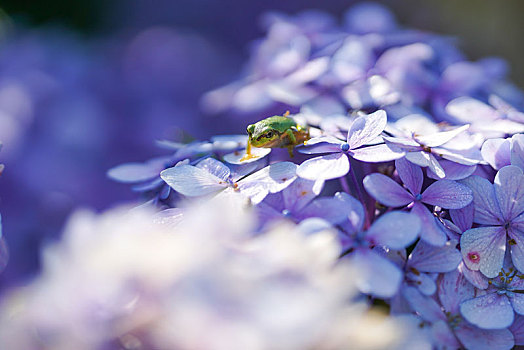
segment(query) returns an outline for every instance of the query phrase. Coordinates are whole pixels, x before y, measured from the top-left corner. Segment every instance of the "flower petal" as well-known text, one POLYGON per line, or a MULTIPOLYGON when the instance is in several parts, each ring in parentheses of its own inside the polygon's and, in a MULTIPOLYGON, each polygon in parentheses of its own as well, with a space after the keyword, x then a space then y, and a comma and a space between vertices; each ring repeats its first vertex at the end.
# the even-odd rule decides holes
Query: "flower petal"
POLYGON ((453 271, 443 274, 438 281, 438 297, 445 311, 454 314, 459 313, 459 306, 461 302, 471 299, 475 296, 475 289, 468 281, 463 274, 459 273, 457 269, 453 270, 453 271))
POLYGON ((241 193, 251 198, 251 202, 254 204, 258 204, 266 197, 268 193, 275 193, 279 192, 290 185, 296 178, 296 173, 297 165, 291 162, 279 162, 270 165, 246 177, 238 182, 238 188, 241 193))
POLYGON ((348 141, 350 149, 354 149, 370 142, 376 138, 384 129, 387 123, 387 116, 385 110, 379 110, 371 114, 358 117, 353 123, 348 133, 348 141))
POLYGON ((319 195, 322 189, 324 184, 324 180, 313 181, 300 178, 297 178, 292 184, 282 191, 284 204, 284 207, 292 212, 298 212, 303 208, 317 196, 319 195))
POLYGON ((357 288, 362 292, 380 298, 388 298, 396 294, 402 278, 402 273, 399 268, 383 257, 368 249, 356 249, 349 257, 350 261, 356 269, 356 282, 357 288))
POLYGON ((473 196, 472 191, 466 186, 454 181, 448 180, 439 180, 430 185, 423 193, 421 200, 425 203, 448 209, 460 209, 472 202, 473 196))
POLYGON ((367 192, 381 204, 391 207, 400 207, 411 203, 414 199, 407 191, 392 179, 382 174, 376 173, 365 176, 363 180, 363 185, 367 192))
MULTIPOLYGON (((443 170, 445 174, 444 179, 451 180, 461 180, 473 174, 478 167, 475 165, 466 165, 457 163, 446 159, 441 159, 439 163, 443 170)), ((430 178, 438 180, 440 179, 429 167, 427 175, 430 178)))
POLYGON ((460 304, 460 311, 467 321, 483 329, 501 329, 509 327, 512 323, 514 319, 514 311, 508 299, 505 295, 499 295, 496 293, 490 293, 482 296, 466 300, 460 304))
POLYGON ((223 181, 227 181, 230 175, 230 169, 225 165, 221 162, 213 158, 205 158, 196 165, 196 167, 202 169, 219 178, 223 180, 223 181))
POLYGON ((451 242, 446 242, 446 244, 440 247, 431 245, 421 240, 417 244, 409 256, 407 266, 415 268, 419 271, 430 273, 441 273, 451 271, 457 268, 457 267, 462 260, 462 257, 460 253, 451 242))
POLYGON ((351 155, 354 159, 365 162, 377 163, 378 162, 385 162, 395 160, 403 157, 405 154, 403 151, 396 147, 385 144, 377 144, 379 145, 368 146, 357 149, 351 150, 351 155))
POLYGON ((515 244, 509 244, 510 249, 511 257, 513 263, 516 269, 523 273, 524 269, 524 231, 522 231, 524 225, 520 224, 516 227, 512 227, 508 230, 508 234, 510 238, 514 240, 515 244))
POLYGON ((363 227, 365 216, 364 208, 361 202, 355 198, 344 192, 337 192, 334 197, 339 201, 345 212, 349 223, 345 225, 347 232, 351 234, 361 231, 363 227))
POLYGON ((325 197, 316 199, 309 204, 300 211, 296 216, 302 219, 314 217, 321 218, 334 225, 340 224, 346 220, 348 213, 345 207, 341 205, 338 199, 331 197, 325 197))
POLYGON ((146 181, 157 177, 164 168, 168 158, 157 158, 144 163, 128 163, 119 165, 108 170, 107 175, 112 179, 119 182, 128 183, 133 183, 146 181))
POLYGON ((463 322, 454 330, 457 337, 466 349, 485 350, 499 349, 502 350, 511 350, 515 344, 514 337, 508 329, 482 329, 463 322))
POLYGON ((462 208, 458 209, 453 209, 449 210, 450 215, 454 224, 463 232, 471 228, 473 224, 474 212, 474 204, 472 201, 471 203, 462 208))
POLYGON ((229 153, 224 155, 223 158, 224 161, 230 164, 241 165, 250 163, 255 162, 263 158, 270 153, 271 153, 272 149, 270 148, 261 148, 251 147, 251 158, 244 160, 241 159, 246 155, 246 150, 240 150, 229 153))
POLYGON ((460 243, 462 255, 466 266, 472 270, 480 270, 486 276, 490 278, 496 277, 503 266, 504 257, 506 248, 506 233, 502 227, 480 227, 468 230, 462 234, 460 243))
POLYGON ((297 172, 298 176, 310 180, 316 180, 323 179, 325 180, 338 178, 344 176, 349 172, 350 166, 349 160, 344 153, 337 153, 328 155, 316 157, 305 161, 298 167, 297 172))
POLYGON ((419 218, 421 220, 422 226, 420 233, 421 239, 430 244, 436 246, 442 246, 447 242, 447 237, 443 227, 436 219, 428 209, 422 204, 418 202, 415 202, 412 208, 411 212, 416 214, 419 218))
POLYGON ((512 136, 511 143, 511 149, 510 156, 511 164, 517 166, 522 169, 524 170, 524 135, 522 134, 517 134, 512 136))
POLYGON ((495 109, 488 105, 480 101, 467 96, 463 96, 455 99, 448 103, 446 107, 446 112, 452 116, 458 118, 462 122, 469 122, 473 123, 478 122, 488 122, 497 118, 498 115, 495 109))
POLYGON ((493 168, 497 170, 504 166, 511 164, 510 155, 510 150, 511 142, 507 139, 498 138, 496 139, 489 139, 484 142, 481 148, 481 152, 483 159, 489 163, 493 168))
POLYGON ((307 154, 330 153, 341 152, 341 145, 345 143, 345 142, 331 136, 324 136, 320 137, 313 138, 305 142, 303 147, 298 148, 299 153, 307 154))
POLYGON ((514 322, 509 329, 510 329, 514 336, 515 340, 515 345, 524 345, 524 316, 517 315, 514 322))
POLYGON ((431 325, 431 330, 432 338, 444 349, 460 349, 461 345, 455 336, 453 331, 450 328, 446 321, 442 320, 438 320, 431 325))
POLYGON ((502 216, 495 194, 494 186, 487 180, 479 176, 474 175, 460 181, 460 183, 464 184, 472 190, 473 194, 473 202, 475 207, 474 218, 474 222, 481 224, 495 225, 499 225, 503 222, 500 219, 502 216))
POLYGON ((428 135, 418 136, 415 139, 421 144, 428 147, 436 147, 441 146, 469 128, 469 124, 466 124, 448 131, 440 132, 428 135))
POLYGON ((421 225, 420 219, 416 215, 406 212, 394 211, 385 214, 379 217, 368 230, 366 235, 366 239, 370 240, 375 244, 382 245, 392 249, 397 250, 404 248, 414 242, 418 235, 421 225))
POLYGON ((402 158, 395 161, 395 167, 398 173, 400 178, 404 184, 414 196, 420 194, 423 182, 423 175, 422 171, 420 167, 410 162, 406 158, 402 158))
POLYGON ((510 165, 504 167, 499 170, 495 177, 494 186, 496 196, 504 221, 508 221, 515 218, 523 212, 524 212, 524 175, 522 170, 518 167, 510 165))
POLYGON ((160 177, 172 188, 183 195, 190 197, 194 197, 203 196, 216 193, 224 189, 228 186, 227 182, 203 169, 188 165, 180 165, 165 170, 160 173, 160 177))
POLYGON ((441 319, 445 319, 445 316, 440 307, 435 300, 431 298, 420 293, 416 288, 412 287, 402 287, 402 293, 405 298, 410 306, 426 321, 433 322, 441 319))

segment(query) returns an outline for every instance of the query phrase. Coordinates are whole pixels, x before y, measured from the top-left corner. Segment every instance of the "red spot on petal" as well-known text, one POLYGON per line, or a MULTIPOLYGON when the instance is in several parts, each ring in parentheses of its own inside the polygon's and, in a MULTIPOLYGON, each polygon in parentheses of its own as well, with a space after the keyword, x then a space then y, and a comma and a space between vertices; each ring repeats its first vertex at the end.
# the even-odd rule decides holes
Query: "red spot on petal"
POLYGON ((307 191, 303 191, 299 194, 302 196, 305 196, 308 192, 307 191))
POLYGON ((472 252, 468 253, 468 258, 471 262, 478 263, 480 260, 480 255, 476 252, 472 252))

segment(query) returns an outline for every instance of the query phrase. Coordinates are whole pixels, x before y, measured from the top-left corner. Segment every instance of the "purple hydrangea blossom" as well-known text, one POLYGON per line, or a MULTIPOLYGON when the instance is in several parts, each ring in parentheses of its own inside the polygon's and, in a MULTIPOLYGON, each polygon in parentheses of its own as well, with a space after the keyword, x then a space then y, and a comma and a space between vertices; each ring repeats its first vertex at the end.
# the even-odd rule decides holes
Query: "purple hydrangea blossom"
POLYGON ((509 327, 513 322, 515 313, 522 315, 524 314, 524 275, 517 270, 508 261, 495 278, 489 280, 488 288, 481 290, 460 303, 460 312, 468 321, 483 329, 503 329, 509 327))
POLYGON ((404 248, 412 243, 416 238, 420 229, 420 221, 415 215, 398 211, 387 213, 376 220, 368 229, 364 229, 364 209, 361 203, 352 197, 344 193, 339 193, 338 197, 350 208, 347 216, 349 220, 346 224, 341 224, 345 237, 345 244, 347 257, 355 267, 358 275, 356 283, 359 289, 364 293, 383 298, 388 298, 394 295, 397 291, 402 279, 402 273, 400 269, 373 248, 377 246, 396 250, 404 248))
POLYGON ((468 349, 511 349, 514 344, 514 339, 510 331, 506 329, 481 329, 466 321, 460 313, 461 305, 475 295, 475 289, 457 269, 438 278, 438 300, 425 297, 413 288, 405 290, 406 299, 416 312, 425 320, 431 324, 430 331, 437 345, 452 348, 458 348, 462 346, 468 349))
POLYGON ((368 144, 374 142, 376 143, 379 136, 386 126, 387 118, 385 111, 381 110, 371 114, 358 117, 352 124, 345 142, 330 136, 315 138, 307 142, 307 146, 299 151, 308 154, 331 153, 328 155, 312 158, 302 163, 297 170, 297 174, 303 178, 312 180, 325 179, 332 179, 344 176, 350 171, 350 164, 348 156, 361 161, 370 162, 383 162, 397 159, 403 156, 404 154, 384 144, 377 144, 369 146, 368 144))
POLYGON ((473 270, 480 270, 486 277, 495 278, 503 266, 507 243, 510 248, 511 259, 516 268, 520 271, 524 271, 524 175, 522 170, 515 166, 511 165, 501 168, 498 172, 492 185, 488 180, 477 176, 473 176, 461 181, 471 189, 473 193, 475 209, 474 214, 474 222, 483 226, 470 229, 463 233, 460 242, 464 261, 467 267, 473 270))
POLYGON ((424 178, 423 173, 420 167, 403 158, 395 161, 395 166, 400 178, 406 187, 404 188, 388 176, 378 173, 367 175, 364 179, 363 184, 368 193, 380 203, 390 207, 401 207, 408 206, 413 214, 418 216, 422 223, 421 238, 430 244, 440 246, 444 245, 447 240, 446 234, 442 225, 432 214, 424 204, 432 205, 450 209, 458 209, 463 207, 470 203, 473 199, 472 191, 466 186, 451 180, 439 180, 433 183, 422 192, 422 187, 424 178))

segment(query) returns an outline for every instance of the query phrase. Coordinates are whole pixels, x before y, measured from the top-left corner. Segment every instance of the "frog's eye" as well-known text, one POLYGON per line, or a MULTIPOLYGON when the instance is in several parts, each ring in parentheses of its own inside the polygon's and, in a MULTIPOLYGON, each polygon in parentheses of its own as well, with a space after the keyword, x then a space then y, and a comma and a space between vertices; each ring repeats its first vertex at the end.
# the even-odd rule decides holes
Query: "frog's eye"
POLYGON ((273 131, 269 131, 265 134, 265 138, 272 138, 274 134, 273 131))

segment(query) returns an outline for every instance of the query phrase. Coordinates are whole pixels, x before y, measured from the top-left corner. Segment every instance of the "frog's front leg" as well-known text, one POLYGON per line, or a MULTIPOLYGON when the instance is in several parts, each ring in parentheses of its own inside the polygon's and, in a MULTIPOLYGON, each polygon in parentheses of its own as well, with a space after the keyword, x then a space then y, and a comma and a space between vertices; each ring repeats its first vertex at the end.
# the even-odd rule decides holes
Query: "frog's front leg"
POLYGON ((286 134, 288 137, 289 141, 290 141, 288 146, 287 147, 290 157, 293 157, 293 148, 297 143, 295 136, 292 130, 288 129, 287 131, 286 129, 286 134))

